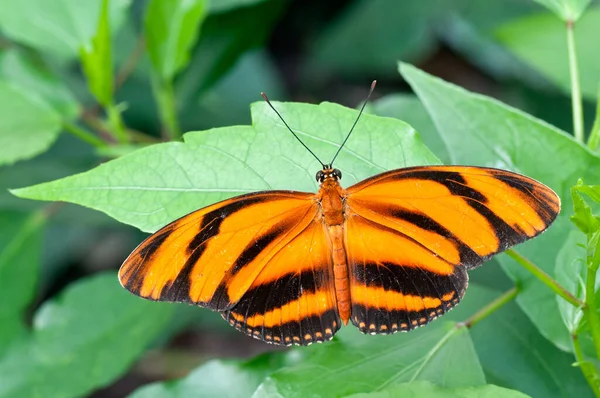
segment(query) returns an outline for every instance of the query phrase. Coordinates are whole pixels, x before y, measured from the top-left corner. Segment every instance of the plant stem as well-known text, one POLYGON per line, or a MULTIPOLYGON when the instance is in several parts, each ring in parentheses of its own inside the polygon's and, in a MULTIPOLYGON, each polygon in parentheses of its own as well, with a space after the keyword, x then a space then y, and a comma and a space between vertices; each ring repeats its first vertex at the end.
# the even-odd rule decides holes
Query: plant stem
POLYGON ((595 370, 594 366, 590 362, 585 359, 579 340, 579 337, 576 333, 571 335, 574 351, 574 353, 577 360, 577 364, 580 368, 585 378, 593 392, 596 397, 600 397, 600 386, 598 382, 598 377, 595 370))
POLYGON ((590 135, 588 142, 588 146, 591 150, 596 151, 599 149, 600 145, 600 86, 599 84, 597 99, 597 103, 595 119, 590 135))
POLYGON ((78 138, 90 144, 95 147, 103 147, 108 144, 102 140, 86 129, 80 127, 75 124, 70 122, 64 121, 63 126, 64 130, 72 134, 78 138))
POLYGON ((506 251, 506 254, 516 261, 532 274, 556 293, 568 302, 577 307, 583 307, 584 303, 578 299, 562 286, 541 269, 526 258, 515 251, 511 249, 506 251))
POLYGON ((158 106, 161 119, 163 125, 163 129, 167 137, 172 140, 180 140, 182 135, 179 126, 177 118, 177 112, 175 99, 172 81, 166 81, 155 75, 152 79, 152 84, 153 90, 158 106))
POLYGON ((566 22, 567 38, 568 51, 570 75, 571 80, 572 102, 573 122, 575 139, 580 143, 584 143, 584 138, 583 113, 581 91, 579 81, 579 76, 577 58, 574 31, 574 22, 570 20, 566 22))
POLYGON ((111 102, 106 108, 108 119, 113 133, 117 140, 121 143, 128 143, 128 136, 122 119, 120 110, 111 102))
POLYGON ((597 310, 595 298, 596 269, 589 267, 588 266, 587 271, 585 289, 585 305, 583 309, 584 316, 586 316, 589 325, 592 338, 596 351, 596 357, 600 359, 600 319, 597 310))
POLYGON ((470 328, 500 308, 507 303, 513 300, 518 294, 518 288, 515 286, 501 295, 481 309, 474 314, 462 323, 463 326, 470 328))

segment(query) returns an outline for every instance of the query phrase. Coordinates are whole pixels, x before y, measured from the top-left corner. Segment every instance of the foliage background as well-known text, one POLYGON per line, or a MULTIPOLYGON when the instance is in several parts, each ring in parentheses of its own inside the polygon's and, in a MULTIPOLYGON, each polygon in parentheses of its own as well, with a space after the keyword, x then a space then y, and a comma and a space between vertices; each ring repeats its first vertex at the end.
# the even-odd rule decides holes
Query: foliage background
MULTIPOLYGON (((268 110, 259 98, 262 90, 273 100, 318 103, 326 100, 354 108, 364 99, 373 78, 379 82, 368 112, 394 120, 365 115, 348 149, 375 148, 362 164, 343 153, 339 161, 347 183, 383 170, 414 164, 455 163, 502 167, 526 173, 552 186, 563 199, 563 216, 539 242, 517 248, 580 299, 581 244, 585 239, 567 221, 572 211, 569 190, 582 176, 587 183, 599 184, 600 157, 560 132, 572 133, 571 79, 564 19, 575 19, 588 6, 574 26, 586 133, 594 123, 600 73, 600 52, 597 45, 600 5, 596 1, 466 0, 390 1, 386 0, 320 1, 249 0, 108 0, 0 0, 0 393, 0 397, 57 396, 267 396, 392 396, 396 393, 447 396, 594 396, 574 359, 572 335, 580 334, 585 358, 596 358, 589 329, 581 323, 581 312, 569 306, 505 255, 474 271, 465 301, 448 315, 421 330, 392 337, 365 337, 348 327, 333 343, 306 348, 280 349, 242 336, 209 310, 141 301, 125 292, 116 281, 116 269, 146 234, 179 215, 219 199, 230 186, 248 190, 276 188, 313 190, 316 167, 301 147, 269 117, 268 110), (166 169, 150 174, 153 165, 167 165, 176 156, 192 187, 213 187, 218 194, 120 196, 114 189, 90 190, 100 182, 156 185, 158 175, 169 188, 185 182, 183 176, 166 169), (508 291, 510 300, 469 329, 455 327, 508 291), (242 165, 203 151, 205 147, 257 154, 242 165), (262 182, 252 180, 245 167, 258 172, 262 182), (151 382, 183 378, 176 382, 141 387, 151 382), (189 132, 182 143, 156 143, 180 140, 180 132, 189 132), (79 203, 45 203, 22 198, 79 203), (219 175, 207 183, 207 170, 219 175), (463 87, 466 91, 438 80, 434 76, 463 87), (91 173, 63 179, 93 169, 91 173)), ((310 147, 327 158, 335 146, 320 143, 325 137, 338 144, 356 112, 332 105, 276 104, 293 128, 308 133, 310 147)))

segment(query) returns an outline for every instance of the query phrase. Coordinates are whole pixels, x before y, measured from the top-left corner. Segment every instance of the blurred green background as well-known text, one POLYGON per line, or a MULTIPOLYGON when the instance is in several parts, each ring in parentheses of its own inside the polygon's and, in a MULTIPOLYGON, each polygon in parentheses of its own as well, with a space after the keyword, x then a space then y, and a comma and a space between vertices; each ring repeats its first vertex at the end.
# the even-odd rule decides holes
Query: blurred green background
MULTIPOLYGON (((367 112, 399 118, 414 126, 427 146, 446 164, 452 160, 426 111, 397 71, 400 60, 469 90, 491 96, 569 132, 573 130, 566 40, 564 22, 533 0, 331 0, 214 0, 209 2, 200 28, 188 27, 191 47, 183 68, 173 73, 172 88, 181 132, 194 131, 226 126, 251 124, 249 104, 261 100, 260 91, 266 92, 272 100, 316 103, 330 101, 354 108, 364 100, 372 79, 379 81, 367 112)), ((99 212, 71 204, 49 204, 16 198, 7 191, 80 173, 134 148, 126 144, 97 149, 71 134, 76 125, 96 132, 101 139, 110 138, 102 109, 91 92, 80 62, 82 37, 89 39, 95 31, 101 1, 0 0, 0 131, 0 135, 9 133, 18 99, 10 94, 16 88, 30 92, 31 110, 22 115, 22 121, 42 130, 50 107, 62 120, 54 131, 36 136, 27 144, 31 151, 0 166, 0 259, 11 266, 0 267, 0 283, 18 279, 32 290, 17 302, 0 303, 0 321, 21 312, 29 325, 43 302, 54 299, 69 286, 91 276, 102 279, 104 271, 116 271, 128 254, 146 235, 99 212)), ((119 377, 99 382, 101 389, 87 392, 94 397, 122 397, 147 382, 180 377, 211 358, 250 358, 265 351, 280 350, 237 333, 213 312, 182 306, 175 322, 157 332, 150 351, 132 356, 129 371, 125 363, 119 377)), ((112 0, 109 9, 112 33, 115 94, 114 108, 122 112, 123 122, 139 138, 135 146, 165 140, 153 87, 152 64, 147 52, 144 21, 148 0, 112 0)), ((600 8, 594 0, 575 28, 586 128, 593 124, 600 71, 600 8)), ((513 284, 497 266, 484 266, 471 274, 475 282, 502 292, 513 284)), ((0 323, 0 354, 4 341, 18 335, 20 326, 13 327, 0 323)), ((14 148, 7 144, 0 149, 6 159, 14 148)), ((106 283, 118 283, 111 273, 106 283)))

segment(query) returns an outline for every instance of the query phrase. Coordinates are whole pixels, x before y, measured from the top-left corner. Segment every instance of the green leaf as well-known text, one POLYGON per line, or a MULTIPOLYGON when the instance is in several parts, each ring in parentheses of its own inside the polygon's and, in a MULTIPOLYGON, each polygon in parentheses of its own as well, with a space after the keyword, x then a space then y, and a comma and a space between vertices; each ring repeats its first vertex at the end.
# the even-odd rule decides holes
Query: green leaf
POLYGON ((129 398, 198 397, 206 398, 235 397, 250 397, 265 377, 279 365, 280 354, 275 355, 263 355, 246 362, 227 361, 213 360, 197 368, 184 378, 175 382, 155 383, 136 390, 129 398))
MULTIPOLYGON (((401 65, 400 69, 428 110, 447 146, 453 163, 498 167, 519 172, 534 178, 550 186, 559 194, 565 208, 570 208, 570 196, 567 188, 579 177, 593 179, 600 174, 600 158, 584 147, 575 142, 570 136, 537 119, 488 97, 474 94, 426 74, 408 65, 401 65)), ((571 351, 570 337, 562 322, 553 292, 522 268, 503 255, 498 258, 508 275, 522 287, 517 300, 520 306, 536 325, 542 334, 563 350, 571 351)), ((517 250, 547 272, 552 274, 557 253, 569 232, 569 221, 563 213, 548 231, 538 238, 519 246, 517 250)))
MULTIPOLYGON (((557 282, 577 298, 584 302, 585 296, 585 284, 587 269, 584 256, 586 252, 581 248, 585 243, 585 236, 578 231, 572 230, 568 236, 557 256, 555 272, 557 282)), ((567 302, 556 294, 556 298, 562 318, 569 332, 573 334, 577 332, 582 320, 583 314, 582 308, 578 308, 567 302)))
MULTIPOLYGON (((36 0, 0 0, 0 27, 5 34, 13 40, 40 50, 70 58, 78 56, 81 47, 89 44, 97 29, 101 8, 101 0, 46 0, 42 1, 36 0)), ((111 25, 115 32, 124 20, 126 11, 132 0, 111 0, 109 10, 111 25)))
MULTIPOLYGON (((31 199, 68 201, 100 210, 122 222, 136 226, 145 231, 154 231, 169 222, 194 210, 232 196, 265 189, 289 189, 316 192, 317 186, 314 175, 322 167, 293 137, 270 108, 263 101, 252 105, 253 127, 229 127, 185 134, 185 144, 176 142, 154 145, 106 163, 88 172, 47 183, 11 191, 17 196, 31 199)), ((347 186, 385 170, 421 164, 435 164, 440 163, 417 137, 415 131, 405 123, 394 119, 363 115, 353 134, 336 161, 336 165, 344 174, 342 183, 347 186)), ((318 105, 286 103, 273 103, 287 122, 316 154, 327 161, 331 159, 357 117, 357 111, 329 103, 318 105)))
POLYGON ((60 297, 44 304, 35 315, 31 335, 14 343, 0 359, 0 372, 3 376, 0 385, 0 397, 60 397, 81 396, 109 383, 125 371, 143 351, 171 323, 174 306, 141 300, 131 295, 119 286, 116 275, 112 274, 96 276, 70 285, 60 297))
POLYGON ((100 17, 97 26, 97 31, 91 42, 91 45, 85 45, 81 47, 80 56, 84 72, 85 72, 90 90, 94 95, 99 103, 105 106, 112 104, 113 90, 113 70, 112 57, 111 34, 109 18, 109 0, 103 0, 102 3, 100 17))
POLYGON ((325 395, 343 396, 360 392, 377 391, 392 385, 420 380, 427 380, 445 387, 460 387, 485 385, 485 379, 470 338, 468 330, 464 328, 458 328, 453 324, 438 322, 408 333, 389 336, 363 336, 355 328, 344 328, 337 334, 338 338, 324 346, 317 345, 304 349, 309 352, 300 363, 274 371, 257 390, 255 397, 270 396, 277 393, 284 397, 301 397, 310 395, 317 391, 325 395))
POLYGON ((155 69, 164 81, 170 81, 188 63, 190 50, 197 41, 200 27, 206 15, 207 8, 205 0, 151 0, 146 13, 145 22, 145 31, 149 55, 155 69))
MULTIPOLYGON (((354 75, 374 74, 392 76, 395 72, 394 65, 399 59, 406 60, 420 59, 433 51, 436 45, 432 23, 440 15, 440 7, 443 2, 438 0, 427 0, 404 2, 381 0, 363 0, 353 2, 337 19, 330 23, 320 36, 316 38, 310 59, 310 64, 337 74, 354 75)), ((318 77, 313 74, 309 78, 314 79, 318 77)))
POLYGON ((23 52, 15 48, 11 48, 0 53, 0 79, 15 84, 29 92, 35 92, 42 98, 67 120, 73 119, 80 113, 80 107, 75 98, 67 86, 59 79, 48 71, 42 69, 25 55, 23 52))
POLYGON ((4 149, 0 153, 0 165, 13 163, 19 160, 33 157, 47 150, 56 139, 60 131, 60 116, 55 110, 34 94, 26 91, 22 88, 0 81, 0 148, 4 149))
POLYGON ((577 21, 586 8, 590 5, 591 0, 533 0, 546 7, 552 11, 560 18, 565 21, 577 21))
POLYGON ((493 385, 486 385, 473 387, 453 388, 444 388, 426 381, 418 381, 410 383, 404 383, 391 387, 379 392, 362 393, 346 396, 346 398, 392 398, 401 397, 410 398, 425 397, 448 398, 525 398, 529 396, 518 391, 510 390, 493 385))
MULTIPOLYGON (((600 220, 593 215, 591 208, 581 195, 581 192, 584 192, 584 185, 580 179, 577 184, 571 188, 571 195, 573 202, 574 213, 570 218, 573 223, 577 226, 577 228, 587 235, 591 234, 600 228, 600 220)), ((595 194, 593 187, 586 186, 593 189, 587 191, 595 194)))
POLYGON ((15 212, 0 211, 0 347, 0 359, 6 347, 11 341, 25 330, 25 318, 23 313, 34 297, 39 271, 42 233, 41 229, 44 219, 43 214, 34 213, 28 217, 15 212))
MULTIPOLYGON (((567 95, 571 94, 570 72, 568 63, 566 33, 564 23, 547 13, 524 17, 514 20, 498 28, 495 32, 495 36, 509 51, 562 90, 567 95)), ((594 7, 587 12, 575 26, 574 30, 581 88, 584 97, 595 101, 600 80, 600 57, 598 57, 597 41, 598 27, 600 23, 600 7, 594 7)))
POLYGON ((442 138, 438 133, 434 124, 423 105, 416 96, 403 94, 391 94, 372 102, 368 107, 371 112, 380 116, 393 117, 398 119, 404 121, 416 129, 424 143, 444 164, 448 164, 450 160, 447 150, 442 138))

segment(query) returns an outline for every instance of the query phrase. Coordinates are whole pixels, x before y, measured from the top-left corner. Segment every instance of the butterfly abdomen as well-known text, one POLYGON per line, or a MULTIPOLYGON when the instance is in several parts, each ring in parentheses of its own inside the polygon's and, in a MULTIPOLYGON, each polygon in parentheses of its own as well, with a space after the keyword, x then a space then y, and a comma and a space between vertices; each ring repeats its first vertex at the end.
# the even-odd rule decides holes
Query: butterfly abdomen
POLYGON ((343 238, 343 229, 342 225, 336 225, 332 226, 328 226, 328 233, 331 240, 331 244, 333 264, 334 284, 335 288, 338 311, 340 318, 346 325, 351 315, 351 300, 346 255, 343 238))

